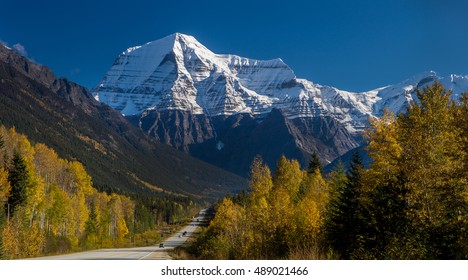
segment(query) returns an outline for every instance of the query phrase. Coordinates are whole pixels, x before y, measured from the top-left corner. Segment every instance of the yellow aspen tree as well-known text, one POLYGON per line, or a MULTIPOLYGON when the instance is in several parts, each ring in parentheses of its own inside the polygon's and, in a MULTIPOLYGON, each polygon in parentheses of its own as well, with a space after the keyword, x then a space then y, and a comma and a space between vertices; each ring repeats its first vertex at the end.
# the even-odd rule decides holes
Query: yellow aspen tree
POLYGON ((466 172, 466 154, 463 141, 466 136, 456 117, 457 106, 451 98, 451 92, 443 88, 442 84, 437 82, 417 92, 419 103, 414 103, 409 106, 407 114, 399 115, 397 122, 399 139, 400 144, 403 150, 400 162, 405 182, 409 190, 409 202, 414 223, 418 224, 425 246, 427 258, 445 258, 466 257, 467 252, 466 247, 464 253, 459 244, 466 243, 466 223, 465 219, 468 208, 466 198, 467 183, 466 172))
POLYGON ((83 192, 85 195, 90 194, 93 188, 92 185, 92 180, 91 176, 87 173, 84 167, 80 162, 74 161, 70 163, 70 170, 74 177, 74 184, 75 188, 74 191, 75 193, 79 192, 83 192))
POLYGON ((305 242, 308 243, 316 240, 321 228, 323 223, 323 219, 315 201, 310 195, 306 195, 302 201, 299 204, 296 210, 295 216, 295 220, 297 224, 298 230, 299 235, 296 235, 296 240, 303 243, 305 242))
POLYGON ((379 185, 385 182, 396 182, 400 169, 400 164, 399 164, 403 150, 399 142, 398 135, 396 117, 395 115, 386 109, 382 117, 378 118, 371 118, 370 121, 371 128, 366 131, 365 135, 369 142, 367 149, 369 152, 369 156, 373 159, 371 167, 366 173, 365 171, 363 180, 369 180, 368 185, 379 185))
POLYGON ((453 110, 455 105, 450 98, 451 92, 444 89, 440 82, 417 92, 420 102, 412 104, 408 109, 408 113, 398 117, 398 127, 399 141, 403 151, 400 163, 411 191, 409 195, 412 203, 419 205, 421 210, 416 212, 420 218, 436 223, 444 221, 444 215, 453 210, 459 193, 456 189, 463 186, 466 179, 455 175, 461 173, 460 169, 464 167, 463 158, 459 154, 464 152, 460 142, 461 129, 455 126, 453 110), (446 200, 455 200, 451 202, 446 200))
POLYGON ((34 164, 37 174, 43 178, 45 187, 46 187, 45 192, 48 192, 48 187, 52 184, 58 184, 57 175, 57 171, 60 167, 59 166, 59 158, 57 154, 54 150, 49 148, 45 145, 41 143, 34 145, 35 154, 34 152, 34 164))
POLYGON ((303 173, 300 168, 299 162, 296 160, 289 160, 283 155, 278 162, 276 171, 275 171, 273 180, 274 188, 285 189, 288 193, 292 201, 297 202, 298 200, 298 194, 301 183, 303 179, 303 173))
POLYGON ((11 186, 8 180, 8 174, 7 170, 4 169, 6 168, 0 167, 0 208, 1 206, 3 210, 4 208, 4 206, 8 200, 8 198, 10 194, 11 188, 11 186))
POLYGON ((317 208, 320 213, 325 213, 328 204, 330 200, 330 189, 329 185, 325 179, 324 179, 320 170, 316 169, 313 173, 303 172, 304 176, 303 184, 306 185, 305 192, 304 196, 314 201, 317 208))
POLYGON ((269 238, 271 235, 269 229, 271 220, 269 216, 270 211, 270 207, 268 202, 268 198, 273 185, 270 170, 267 166, 263 164, 261 158, 256 157, 252 165, 251 175, 249 185, 251 187, 252 191, 249 197, 249 201, 247 206, 248 220, 251 226, 249 225, 250 233, 253 237, 253 243, 250 250, 251 257, 258 258, 265 257, 266 251, 265 247, 269 238))
POLYGON ((47 212, 48 222, 49 231, 55 235, 65 236, 70 235, 75 233, 70 231, 71 223, 71 215, 72 209, 70 200, 66 193, 60 188, 56 186, 52 186, 50 192, 49 207, 47 212))
POLYGON ((19 239, 19 231, 17 223, 10 219, 4 226, 2 232, 2 245, 3 253, 6 259, 13 259, 21 257, 21 249, 19 239))

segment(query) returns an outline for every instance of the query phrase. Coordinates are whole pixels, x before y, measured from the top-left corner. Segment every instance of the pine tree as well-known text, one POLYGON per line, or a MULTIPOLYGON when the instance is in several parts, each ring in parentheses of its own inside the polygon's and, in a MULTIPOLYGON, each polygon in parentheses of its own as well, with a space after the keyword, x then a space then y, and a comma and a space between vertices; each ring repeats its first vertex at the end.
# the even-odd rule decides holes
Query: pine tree
POLYGON ((362 231, 361 208, 360 203, 362 188, 361 176, 362 170, 362 160, 357 150, 352 157, 349 171, 347 175, 347 181, 343 189, 338 194, 335 200, 331 201, 328 217, 325 224, 326 237, 333 250, 337 253, 344 259, 352 258, 354 251, 359 247, 359 235, 362 231))
POLYGON ((313 173, 317 170, 319 170, 321 174, 322 172, 323 174, 323 168, 319 158, 316 152, 314 150, 314 154, 313 152, 312 157, 309 163, 307 170, 308 173, 313 173))
POLYGON ((5 145, 4 138, 0 130, 0 166, 4 166, 5 164, 5 160, 4 149, 5 145))
POLYGON ((417 255, 406 248, 408 240, 411 236, 410 224, 411 222, 407 215, 409 208, 407 201, 407 197, 408 191, 401 180, 390 180, 387 182, 375 187, 371 192, 366 195, 368 201, 361 211, 363 222, 365 229, 361 231, 361 246, 360 250, 354 253, 356 258, 365 259, 395 259, 404 258, 404 259, 417 257, 417 255))
POLYGON ((91 202, 89 215, 87 221, 85 225, 84 244, 86 247, 91 248, 95 248, 97 244, 98 237, 100 232, 100 226, 98 214, 94 202, 91 202))
POLYGON ((346 170, 342 161, 340 160, 336 166, 334 168, 327 176, 327 181, 329 185, 329 197, 330 201, 336 200, 339 194, 344 188, 348 179, 346 174, 346 170))
POLYGON ((15 211, 16 207, 22 204, 26 201, 27 197, 27 188, 30 187, 30 177, 25 162, 22 157, 20 153, 15 153, 12 161, 12 165, 9 171, 9 177, 8 179, 11 185, 11 190, 10 195, 8 199, 8 203, 10 206, 10 215, 15 211))
POLYGON ((5 144, 3 135, 1 133, 0 136, 0 153, 3 153, 4 145, 5 144))

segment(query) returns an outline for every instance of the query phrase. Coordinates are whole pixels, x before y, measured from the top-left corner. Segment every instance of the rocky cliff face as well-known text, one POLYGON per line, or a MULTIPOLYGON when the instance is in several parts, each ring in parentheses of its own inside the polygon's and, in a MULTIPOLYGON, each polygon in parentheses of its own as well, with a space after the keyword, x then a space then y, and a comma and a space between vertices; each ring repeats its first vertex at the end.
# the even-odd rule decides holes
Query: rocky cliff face
POLYGON ((318 152, 325 164, 360 144, 360 132, 367 127, 369 118, 381 115, 385 107, 396 113, 404 111, 409 102, 415 101, 415 89, 439 80, 445 87, 453 89, 455 98, 461 92, 468 89, 468 76, 451 75, 445 78, 438 77, 435 72, 426 72, 408 79, 398 84, 364 92, 351 92, 316 84, 296 77, 293 71, 280 59, 262 61, 231 55, 222 55, 213 53, 191 36, 176 33, 167 37, 128 49, 119 56, 101 81, 92 91, 96 99, 117 109, 148 134, 162 142, 173 146, 233 171, 238 161, 234 160, 242 147, 248 151, 249 166, 253 154, 260 154, 267 158, 278 159, 282 153, 296 157, 305 165, 312 151, 318 152), (272 130, 278 123, 268 123, 272 119, 283 125, 280 129, 281 133, 272 130), (269 140, 279 142, 262 152, 269 140), (259 138, 259 145, 250 142, 259 138), (259 130, 265 134, 260 137, 259 130))
POLYGON ((243 176, 248 176, 252 160, 256 155, 260 155, 268 165, 274 167, 282 154, 290 158, 297 158, 302 164, 306 165, 312 153, 318 151, 324 160, 330 161, 349 150, 359 145, 353 136, 337 121, 328 117, 302 118, 287 118, 281 110, 274 109, 260 118, 247 113, 229 115, 209 116, 202 114, 196 115, 186 111, 174 110, 167 110, 163 111, 149 110, 138 116, 128 117, 146 133, 161 142, 175 147, 203 160, 243 176))

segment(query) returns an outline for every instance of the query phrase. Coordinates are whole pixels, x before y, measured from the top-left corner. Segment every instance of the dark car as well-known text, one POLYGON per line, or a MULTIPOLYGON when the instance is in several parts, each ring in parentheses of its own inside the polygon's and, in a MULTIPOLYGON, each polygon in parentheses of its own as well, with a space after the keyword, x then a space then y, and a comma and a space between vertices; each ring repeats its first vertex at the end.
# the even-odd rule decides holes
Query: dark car
POLYGON ((164 248, 164 244, 162 243, 160 243, 159 246, 159 248, 164 248))

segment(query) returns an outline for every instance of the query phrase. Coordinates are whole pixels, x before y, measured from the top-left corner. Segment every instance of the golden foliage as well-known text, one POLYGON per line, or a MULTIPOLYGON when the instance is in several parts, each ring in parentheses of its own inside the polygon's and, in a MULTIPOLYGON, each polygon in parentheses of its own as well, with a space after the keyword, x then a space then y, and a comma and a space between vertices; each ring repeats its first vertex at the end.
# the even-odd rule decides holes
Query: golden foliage
MULTIPOLYGON (((121 244, 128 235, 129 231, 127 222, 133 222, 135 207, 135 203, 127 197, 114 194, 109 195, 96 191, 92 185, 92 180, 81 163, 60 159, 55 151, 42 144, 31 145, 26 137, 18 133, 13 129, 8 130, 0 125, 0 134, 4 140, 3 151, 7 159, 12 157, 15 151, 20 154, 25 164, 28 175, 28 182, 25 191, 25 201, 18 206, 6 222, 0 225, 3 255, 8 258, 24 258, 38 256, 51 249, 47 247, 46 237, 50 240, 57 238, 64 238, 71 244, 68 250, 77 249, 81 241, 86 248, 86 244, 90 239, 98 246, 121 244), (96 211, 96 227, 98 231, 90 233, 86 232, 86 225, 89 221, 92 204, 96 211)), ((0 167, 0 202, 1 206, 5 205, 10 196, 11 190, 7 169, 0 167)))

